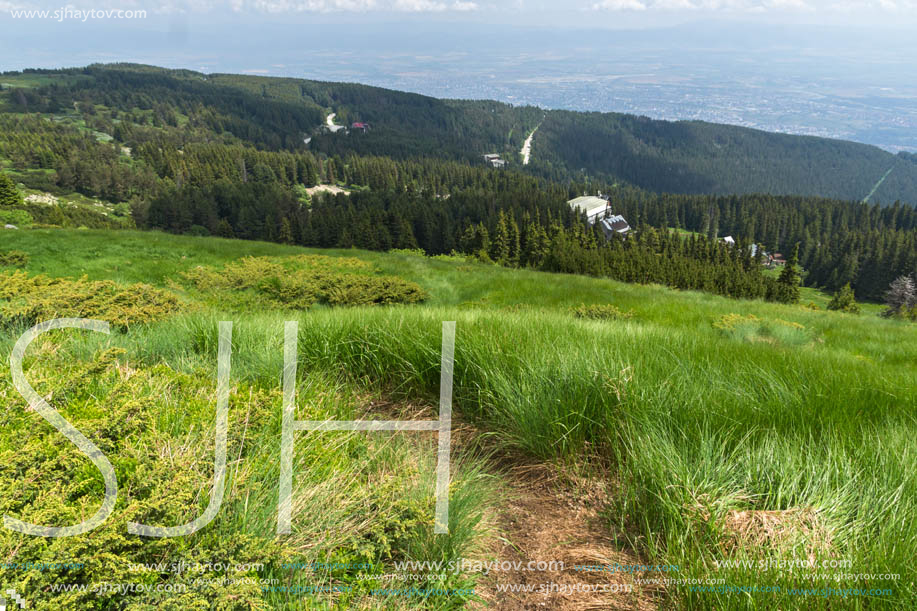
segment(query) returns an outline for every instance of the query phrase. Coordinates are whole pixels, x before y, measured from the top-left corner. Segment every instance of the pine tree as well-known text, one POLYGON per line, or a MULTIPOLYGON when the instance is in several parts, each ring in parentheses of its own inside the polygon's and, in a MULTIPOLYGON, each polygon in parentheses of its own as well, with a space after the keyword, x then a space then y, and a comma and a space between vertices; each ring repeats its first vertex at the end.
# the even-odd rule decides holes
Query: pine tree
POLYGON ((520 232, 519 227, 514 217, 510 215, 508 224, 509 240, 509 254, 505 265, 518 268, 520 260, 520 232))
POLYGON ((278 237, 278 241, 283 244, 293 244, 294 242, 292 227, 290 222, 288 218, 284 217, 282 220, 280 228, 278 237))
POLYGON ((527 214, 526 215, 520 245, 519 265, 524 266, 529 266, 533 265, 534 254, 537 246, 537 229, 535 224, 527 214))
POLYGON ((827 307, 830 310, 839 311, 856 314, 860 314, 860 308, 855 300, 854 293, 849 283, 848 283, 836 292, 827 307))
POLYGON ((460 246, 462 253, 471 254, 477 249, 477 240, 478 232, 475 225, 469 225, 463 233, 459 241, 460 246))
POLYGON ((221 218, 217 226, 216 233, 217 236, 225 238, 234 238, 235 234, 232 227, 228 221, 224 218, 221 218))
POLYGON ((498 217, 497 225, 493 239, 490 246, 489 254, 491 259, 500 264, 505 264, 508 260, 510 256, 510 240, 508 224, 505 213, 501 210, 498 217))
POLYGON ((349 229, 345 227, 340 236, 336 245, 336 247, 341 248, 352 248, 354 245, 354 241, 349 229))
POLYGON ((17 206, 22 204, 22 199, 14 182, 7 176, 0 171, 0 208, 12 207, 17 206))
POLYGON ((800 274, 798 268, 799 245, 797 242, 778 279, 779 291, 777 299, 785 303, 798 303, 800 296, 800 274))
POLYGON ((488 230, 481 224, 468 226, 459 240, 459 247, 463 253, 490 260, 489 255, 490 242, 488 230))
POLYGON ((541 224, 536 225, 532 242, 530 257, 527 264, 535 268, 541 268, 544 262, 551 245, 548 235, 545 229, 541 224))
POLYGON ((477 238, 479 245, 477 249, 473 252, 476 257, 486 262, 490 262, 489 251, 491 242, 488 230, 483 224, 479 224, 477 231, 477 238))
POLYGON ((410 223, 406 218, 400 218, 396 228, 397 232, 396 234, 395 245, 397 248, 410 249, 417 249, 419 246, 410 223))

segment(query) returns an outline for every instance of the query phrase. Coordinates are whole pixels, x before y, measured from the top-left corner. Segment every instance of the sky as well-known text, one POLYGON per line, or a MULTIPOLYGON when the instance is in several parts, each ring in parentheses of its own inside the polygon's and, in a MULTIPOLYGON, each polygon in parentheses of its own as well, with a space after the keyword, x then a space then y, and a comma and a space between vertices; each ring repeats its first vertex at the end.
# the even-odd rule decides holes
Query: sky
POLYGON ((747 19, 809 23, 896 25, 917 24, 917 0, 570 0, 562 2, 543 0, 170 0, 156 1, 134 0, 98 0, 91 2, 55 0, 0 0, 0 13, 8 15, 15 10, 57 10, 67 8, 82 11, 96 9, 146 10, 149 18, 158 16, 193 15, 228 19, 237 18, 269 20, 273 18, 306 19, 322 16, 391 16, 420 15, 432 19, 454 19, 459 18, 497 22, 517 21, 532 26, 569 26, 589 24, 594 27, 645 27, 702 19, 747 19))
POLYGON ((917 147, 917 0, 383 0, 0 0, 0 71, 76 67, 97 63, 129 62, 195 70, 206 73, 227 72, 364 83, 447 98, 496 99, 511 103, 580 110, 627 112, 669 119, 697 119, 795 133, 855 139, 885 147, 917 147))

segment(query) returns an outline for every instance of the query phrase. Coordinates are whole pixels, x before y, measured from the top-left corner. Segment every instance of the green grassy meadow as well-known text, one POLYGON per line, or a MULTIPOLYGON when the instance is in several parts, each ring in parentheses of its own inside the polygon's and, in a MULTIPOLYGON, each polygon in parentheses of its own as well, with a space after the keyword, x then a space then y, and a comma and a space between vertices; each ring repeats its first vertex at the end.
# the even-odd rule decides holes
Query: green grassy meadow
MULTIPOLYGON (((0 530, 0 551, 19 562, 87 562, 72 574, 3 569, 5 584, 31 592, 34 609, 201 609, 462 608, 476 596, 387 597, 371 594, 397 559, 442 560, 491 557, 502 490, 512 472, 495 468, 494 452, 611 477, 614 493, 603 515, 618 544, 649 564, 679 565, 678 578, 720 588, 699 592, 690 582, 645 588, 659 608, 736 610, 793 609, 913 609, 917 602, 917 325, 879 317, 875 306, 858 316, 824 311, 822 295, 802 295, 823 309, 749 301, 592 278, 509 269, 456 259, 350 250, 310 250, 292 246, 146 232, 40 229, 0 232, 0 249, 28 253, 27 274, 139 284, 176 295, 178 311, 107 335, 59 330, 34 343, 26 361, 26 375, 41 395, 100 446, 115 466, 122 493, 106 525, 82 537, 50 540, 0 530), (275 536, 279 450, 283 322, 299 321, 298 419, 431 418, 437 414, 441 321, 457 321, 454 409, 484 440, 455 446, 449 536, 432 533, 435 436, 425 433, 297 433, 292 536, 275 536), (302 254, 361 261, 374 273, 418 284, 427 295, 421 304, 353 307, 257 308, 259 294, 224 288, 212 295, 183 279, 200 265, 217 271, 246 257, 291 258, 302 254), (217 323, 234 321, 227 483, 223 508, 210 526, 187 538, 140 541, 125 531, 127 521, 172 525, 191 520, 206 508, 212 477, 217 323), (131 564, 180 560, 265 564, 243 572, 204 570, 192 576, 209 582, 187 591, 128 597, 82 592, 54 593, 52 584, 141 581, 153 585, 188 583, 190 574, 132 569, 131 564), (580 305, 613 305, 628 318, 582 320, 570 312, 580 305), (372 569, 291 570, 289 563, 366 563, 372 569), (842 570, 772 568, 794 559, 847 567, 842 570), (274 589, 227 583, 226 578, 266 579, 274 589)), ((1 513, 37 523, 70 524, 92 514, 102 498, 103 480, 92 464, 27 406, 12 384, 7 354, 30 321, 3 316, 0 309, 0 394, 6 407, 0 434, 1 513)), ((481 586, 479 576, 464 573, 439 577, 438 588, 459 589, 481 586)))

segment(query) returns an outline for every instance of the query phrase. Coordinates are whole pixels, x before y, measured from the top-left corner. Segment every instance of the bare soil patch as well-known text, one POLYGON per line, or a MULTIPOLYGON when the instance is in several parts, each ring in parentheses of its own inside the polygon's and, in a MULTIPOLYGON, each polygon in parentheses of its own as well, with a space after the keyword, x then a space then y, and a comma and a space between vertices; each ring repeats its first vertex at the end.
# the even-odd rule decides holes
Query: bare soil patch
POLYGON ((505 479, 510 484, 497 521, 502 536, 494 551, 499 561, 521 562, 522 570, 491 572, 480 584, 478 590, 486 600, 485 608, 509 611, 555 609, 563 610, 618 609, 650 610, 656 608, 651 592, 636 585, 634 580, 643 573, 612 572, 608 570, 578 571, 575 566, 630 566, 647 564, 614 540, 609 522, 601 516, 608 503, 610 478, 583 478, 560 472, 555 467, 531 463, 506 467, 505 479), (564 568, 557 570, 528 570, 530 562, 562 563, 564 568), (498 586, 526 585, 530 591, 498 591, 498 586), (630 593, 623 586, 633 586, 630 593))
MULTIPOLYGON (((636 583, 637 577, 658 578, 660 574, 603 570, 576 570, 578 566, 605 567, 617 565, 630 567, 649 564, 625 546, 622 539, 615 541, 612 525, 604 515, 613 493, 613 479, 610 474, 583 476, 519 457, 500 454, 493 462, 493 470, 506 485, 493 520, 496 525, 496 537, 487 559, 512 569, 492 571, 480 578, 476 590, 484 602, 471 605, 471 609, 495 609, 503 611, 520 611, 552 609, 576 611, 601 609, 650 611, 657 608, 656 600, 662 593, 661 586, 641 586, 636 583)), ((390 419, 436 419, 434 407, 368 400, 367 410, 375 417, 390 419)), ((453 421, 453 453, 487 446, 486 436, 473 426, 455 417, 453 421)))
POLYGON ((333 195, 341 193, 349 196, 350 191, 334 185, 320 185, 305 189, 310 197, 317 193, 329 193, 333 195))

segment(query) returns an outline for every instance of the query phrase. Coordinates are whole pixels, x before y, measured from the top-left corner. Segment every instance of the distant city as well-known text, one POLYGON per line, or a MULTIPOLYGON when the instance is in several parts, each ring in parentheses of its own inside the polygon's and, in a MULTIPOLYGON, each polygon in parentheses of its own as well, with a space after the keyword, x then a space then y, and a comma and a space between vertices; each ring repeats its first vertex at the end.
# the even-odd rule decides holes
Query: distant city
POLYGON ((306 55, 313 60, 301 66, 273 67, 268 73, 308 74, 322 80, 350 80, 441 97, 473 99, 487 98, 512 103, 582 111, 623 112, 670 120, 697 120, 731 124, 779 132, 853 140, 876 145, 893 152, 917 150, 917 67, 900 62, 901 46, 879 46, 835 32, 836 52, 826 52, 823 35, 809 45, 799 42, 809 34, 804 30, 779 33, 797 40, 785 40, 765 27, 719 41, 694 28, 664 30, 552 34, 533 31, 525 39, 516 34, 503 38, 496 36, 478 50, 449 45, 448 36, 428 53, 391 52, 341 48, 306 55), (914 77, 901 80, 902 71, 914 77))
MULTIPOLYGON (((346 79, 401 90, 411 91, 441 97, 471 99, 493 99, 518 105, 530 104, 555 109, 629 113, 669 120, 696 120, 737 125, 778 132, 853 140, 875 145, 890 151, 917 151, 917 105, 913 99, 883 96, 878 92, 868 92, 861 97, 828 92, 817 93, 820 83, 812 83, 809 88, 783 87, 776 83, 711 83, 699 78, 674 78, 661 71, 644 74, 603 75, 570 73, 553 77, 530 78, 521 74, 493 73, 470 74, 467 69, 452 73, 443 67, 386 74, 371 68, 359 74, 350 65, 346 79)), ((323 80, 342 80, 339 72, 320 69, 315 77, 323 80)))

